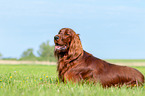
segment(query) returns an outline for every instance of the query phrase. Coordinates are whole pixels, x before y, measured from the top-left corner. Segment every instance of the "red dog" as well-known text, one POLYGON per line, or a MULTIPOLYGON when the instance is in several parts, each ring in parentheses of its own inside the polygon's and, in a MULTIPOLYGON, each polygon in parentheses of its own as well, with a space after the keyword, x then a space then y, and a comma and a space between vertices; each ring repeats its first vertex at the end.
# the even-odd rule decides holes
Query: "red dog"
POLYGON ((143 84, 144 82, 144 77, 138 70, 125 66, 120 66, 112 64, 109 63, 103 60, 97 58, 83 50, 83 48, 78 34, 75 33, 72 29, 68 28, 64 28, 59 31, 59 34, 54 37, 55 47, 55 55, 58 59, 58 64, 57 69, 59 73, 59 77, 63 82, 66 81, 70 81, 70 80, 74 82, 86 81, 91 82, 100 82, 103 87, 107 87, 119 85, 120 86, 125 84, 126 85, 130 85, 134 86, 134 84, 139 85, 143 84))

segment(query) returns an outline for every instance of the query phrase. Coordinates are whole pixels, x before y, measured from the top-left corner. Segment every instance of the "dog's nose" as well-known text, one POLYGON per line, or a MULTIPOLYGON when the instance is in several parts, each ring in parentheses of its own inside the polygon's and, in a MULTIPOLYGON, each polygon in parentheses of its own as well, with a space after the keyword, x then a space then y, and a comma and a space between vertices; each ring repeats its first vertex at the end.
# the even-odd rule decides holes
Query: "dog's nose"
POLYGON ((55 35, 54 40, 58 40, 59 38, 60 37, 56 36, 55 35))

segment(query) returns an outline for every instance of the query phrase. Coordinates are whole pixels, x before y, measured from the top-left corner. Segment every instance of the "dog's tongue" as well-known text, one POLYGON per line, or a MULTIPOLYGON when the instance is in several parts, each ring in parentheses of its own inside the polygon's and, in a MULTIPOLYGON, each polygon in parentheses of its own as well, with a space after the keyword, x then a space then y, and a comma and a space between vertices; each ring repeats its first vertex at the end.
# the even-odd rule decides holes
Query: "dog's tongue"
POLYGON ((61 48, 61 46, 55 46, 55 50, 57 50, 61 48))
POLYGON ((65 50, 66 48, 66 46, 55 46, 55 51, 58 50, 65 50))
POLYGON ((55 50, 59 49, 61 47, 59 46, 55 46, 55 50))

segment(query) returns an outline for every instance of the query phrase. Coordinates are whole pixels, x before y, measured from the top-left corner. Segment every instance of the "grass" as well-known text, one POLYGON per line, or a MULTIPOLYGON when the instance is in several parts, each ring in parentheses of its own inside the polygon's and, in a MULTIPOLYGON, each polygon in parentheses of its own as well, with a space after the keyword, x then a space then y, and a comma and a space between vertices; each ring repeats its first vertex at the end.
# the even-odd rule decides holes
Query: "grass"
MULTIPOLYGON (((70 83, 68 84, 60 83, 57 78, 56 66, 49 65, 0 65, 0 96, 144 96, 145 92, 145 85, 141 87, 127 88, 125 86, 121 88, 115 88, 113 87, 105 89, 100 86, 101 85, 87 84, 80 85, 76 84, 72 84, 70 83)), ((133 67, 139 70, 145 75, 145 67, 133 67)))
POLYGON ((136 62, 134 63, 138 62, 142 62, 145 63, 145 59, 107 59, 106 61, 114 63, 119 63, 117 62, 122 63, 131 63, 136 62))

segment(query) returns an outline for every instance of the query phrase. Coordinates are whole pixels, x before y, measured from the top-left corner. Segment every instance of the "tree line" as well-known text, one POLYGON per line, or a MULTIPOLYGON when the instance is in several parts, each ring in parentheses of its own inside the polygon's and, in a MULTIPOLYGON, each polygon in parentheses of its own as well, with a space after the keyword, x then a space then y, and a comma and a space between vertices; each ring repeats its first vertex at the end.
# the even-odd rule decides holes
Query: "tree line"
MULTIPOLYGON (((37 57, 34 53, 34 52, 33 48, 29 48, 23 52, 20 58, 19 59, 13 58, 8 58, 10 59, 23 60, 38 61, 56 61, 55 57, 54 56, 54 48, 53 44, 52 47, 49 43, 49 41, 45 41, 47 42, 43 42, 39 47, 39 50, 37 51, 38 55, 37 57)), ((2 54, 0 52, 0 59, 9 59, 7 58, 2 58, 2 54)))

